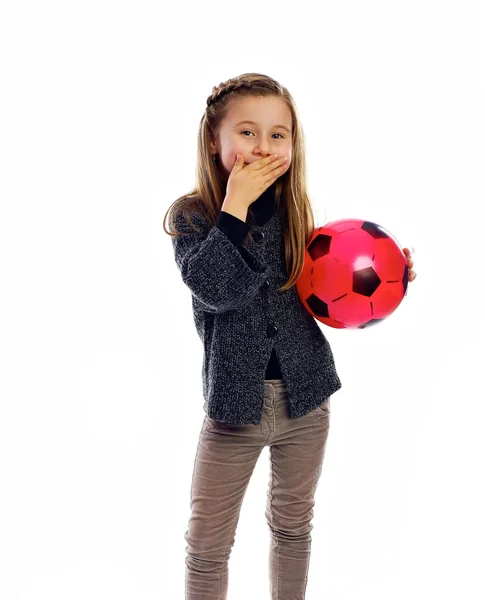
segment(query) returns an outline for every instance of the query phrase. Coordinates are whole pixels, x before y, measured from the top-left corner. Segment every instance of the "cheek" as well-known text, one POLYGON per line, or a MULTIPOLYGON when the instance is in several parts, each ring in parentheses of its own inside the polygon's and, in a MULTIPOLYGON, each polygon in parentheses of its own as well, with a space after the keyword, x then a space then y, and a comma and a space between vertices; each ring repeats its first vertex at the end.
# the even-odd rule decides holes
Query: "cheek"
POLYGON ((241 154, 245 157, 247 153, 247 149, 243 144, 239 143, 233 143, 229 145, 228 145, 225 150, 225 155, 230 158, 233 157, 235 158, 236 154, 241 154))

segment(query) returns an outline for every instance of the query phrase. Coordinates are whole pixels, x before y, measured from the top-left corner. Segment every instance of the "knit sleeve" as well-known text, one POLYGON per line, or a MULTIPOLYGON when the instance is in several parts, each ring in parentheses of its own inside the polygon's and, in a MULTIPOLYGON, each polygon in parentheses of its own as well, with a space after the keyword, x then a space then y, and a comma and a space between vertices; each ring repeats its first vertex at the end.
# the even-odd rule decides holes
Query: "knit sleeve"
POLYGON ((200 214, 191 214, 191 220, 201 231, 194 231, 182 213, 178 213, 174 219, 177 229, 185 234, 181 236, 172 237, 172 242, 176 264, 180 270, 183 282, 188 286, 192 294, 202 305, 204 310, 211 313, 218 313, 241 308, 252 300, 268 277, 271 270, 257 255, 242 246, 236 246, 218 226, 209 226, 200 214))

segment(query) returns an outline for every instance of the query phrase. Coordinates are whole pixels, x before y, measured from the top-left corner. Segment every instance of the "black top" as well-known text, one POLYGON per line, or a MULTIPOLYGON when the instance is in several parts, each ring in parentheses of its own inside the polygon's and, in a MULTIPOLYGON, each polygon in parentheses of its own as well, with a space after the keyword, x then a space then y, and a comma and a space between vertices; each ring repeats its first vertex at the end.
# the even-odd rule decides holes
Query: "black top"
MULTIPOLYGON (((274 183, 262 193, 260 197, 249 206, 247 221, 243 221, 237 217, 225 211, 220 212, 216 225, 230 240, 235 245, 239 247, 243 245, 244 240, 251 228, 249 222, 259 226, 263 225, 268 222, 277 208, 274 197, 275 189, 275 183, 274 183)), ((266 370, 265 379, 282 379, 282 376, 274 346, 266 370)))
POLYGON ((191 293, 194 324, 203 346, 203 358, 201 371, 204 409, 208 417, 216 421, 234 424, 260 424, 262 420, 266 377, 272 377, 268 364, 274 347, 286 390, 288 415, 292 419, 301 417, 320 407, 334 393, 342 387, 330 345, 316 320, 301 301, 295 285, 277 293, 277 289, 288 277, 284 256, 283 236, 285 228, 280 210, 275 210, 270 219, 262 226, 240 222, 250 230, 241 247, 236 246, 216 224, 211 225, 196 209, 191 216, 179 211, 175 213, 173 222, 176 230, 186 235, 172 236, 173 254, 182 279, 191 293))

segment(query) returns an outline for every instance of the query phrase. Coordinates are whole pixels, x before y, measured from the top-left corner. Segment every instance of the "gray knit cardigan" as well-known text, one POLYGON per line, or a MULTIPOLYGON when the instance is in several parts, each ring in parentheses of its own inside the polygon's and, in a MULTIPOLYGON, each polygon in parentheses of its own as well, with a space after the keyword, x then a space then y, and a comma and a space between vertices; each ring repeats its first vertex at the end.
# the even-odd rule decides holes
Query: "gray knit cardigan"
POLYGON ((290 418, 301 417, 319 406, 342 386, 336 370, 333 354, 329 344, 314 317, 309 314, 300 300, 295 285, 283 292, 275 291, 288 280, 284 254, 284 244, 280 211, 276 210, 266 224, 248 226, 249 233, 241 246, 236 246, 219 227, 209 225, 199 213, 191 213, 191 219, 202 232, 194 231, 181 212, 175 216, 175 224, 180 231, 191 234, 172 238, 175 260, 184 282, 191 291, 193 314, 196 330, 203 344, 202 387, 205 412, 211 419, 232 424, 261 424, 266 367, 274 346, 287 392, 290 418))

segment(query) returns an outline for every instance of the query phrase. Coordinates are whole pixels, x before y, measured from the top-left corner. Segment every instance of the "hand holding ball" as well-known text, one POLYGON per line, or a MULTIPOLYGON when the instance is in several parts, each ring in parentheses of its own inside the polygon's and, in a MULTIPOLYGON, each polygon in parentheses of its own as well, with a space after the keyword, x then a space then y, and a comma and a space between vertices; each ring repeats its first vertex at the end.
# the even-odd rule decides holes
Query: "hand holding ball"
POLYGON ((408 273, 407 258, 397 242, 389 232, 382 227, 369 221, 354 219, 346 219, 331 222, 315 230, 307 246, 303 271, 296 283, 296 290, 304 306, 316 319, 329 326, 336 328, 364 328, 377 323, 389 316, 399 306, 405 295, 408 283, 408 273))

